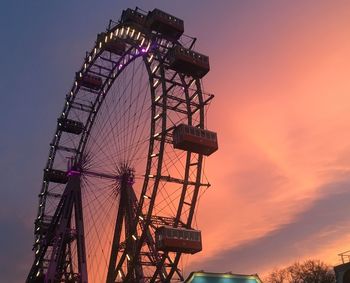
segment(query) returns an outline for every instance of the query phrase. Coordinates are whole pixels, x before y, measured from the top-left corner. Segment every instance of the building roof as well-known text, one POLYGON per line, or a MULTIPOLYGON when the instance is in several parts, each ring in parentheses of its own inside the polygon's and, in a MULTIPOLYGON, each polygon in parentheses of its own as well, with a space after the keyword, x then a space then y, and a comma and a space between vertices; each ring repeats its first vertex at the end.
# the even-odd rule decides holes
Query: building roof
POLYGON ((185 283, 262 283, 260 279, 257 274, 251 275, 234 274, 230 273, 213 273, 200 271, 198 272, 192 272, 189 276, 185 281, 185 283))

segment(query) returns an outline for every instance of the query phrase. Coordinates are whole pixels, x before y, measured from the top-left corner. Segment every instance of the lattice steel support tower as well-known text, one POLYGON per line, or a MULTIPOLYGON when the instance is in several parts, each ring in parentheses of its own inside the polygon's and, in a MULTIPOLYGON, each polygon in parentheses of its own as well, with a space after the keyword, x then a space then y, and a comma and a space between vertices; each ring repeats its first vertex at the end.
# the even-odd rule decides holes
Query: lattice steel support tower
POLYGON ((71 170, 68 177, 68 182, 54 216, 47 230, 46 237, 42 240, 42 244, 36 253, 35 259, 26 282, 61 282, 61 280, 68 282, 88 283, 84 236, 83 211, 82 206, 80 172, 71 170), (76 245, 78 273, 74 273, 72 257, 72 245, 76 245), (49 259, 44 257, 48 249, 51 250, 49 259), (46 275, 41 275, 45 263, 47 270, 46 275))

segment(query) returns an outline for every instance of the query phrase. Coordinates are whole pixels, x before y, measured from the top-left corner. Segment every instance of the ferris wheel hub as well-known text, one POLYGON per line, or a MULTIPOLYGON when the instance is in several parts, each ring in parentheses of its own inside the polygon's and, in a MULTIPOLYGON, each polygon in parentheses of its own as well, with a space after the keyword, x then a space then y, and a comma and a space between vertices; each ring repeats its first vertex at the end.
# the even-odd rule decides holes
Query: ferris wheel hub
POLYGON ((130 185, 134 184, 134 180, 135 176, 134 174, 135 170, 126 163, 121 163, 117 168, 118 175, 117 178, 121 184, 124 183, 126 183, 130 185))

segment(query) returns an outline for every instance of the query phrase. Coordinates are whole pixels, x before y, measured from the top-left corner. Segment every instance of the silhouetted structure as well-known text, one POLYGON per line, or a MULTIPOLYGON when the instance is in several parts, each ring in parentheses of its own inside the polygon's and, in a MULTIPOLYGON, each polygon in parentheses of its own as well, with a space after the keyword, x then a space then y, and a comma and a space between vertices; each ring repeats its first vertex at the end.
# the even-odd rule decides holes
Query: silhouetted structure
POLYGON ((257 274, 251 275, 245 275, 229 273, 213 273, 201 271, 197 272, 192 272, 189 276, 185 281, 185 283, 262 283, 260 279, 257 274))
POLYGON ((336 282, 339 283, 350 283, 350 251, 347 251, 340 254, 339 253, 340 258, 341 256, 342 264, 335 266, 334 269, 336 276, 336 282))
POLYGON ((118 22, 111 21, 106 31, 98 34, 94 47, 87 53, 80 69, 76 72, 71 90, 66 94, 63 110, 57 121, 56 130, 49 149, 49 155, 45 168, 34 232, 35 240, 33 250, 36 255, 26 281, 51 283, 62 282, 78 283, 97 282, 157 282, 184 281, 182 271, 178 266, 182 253, 192 254, 202 250, 202 233, 191 226, 201 188, 210 186, 203 176, 204 155, 209 155, 218 149, 216 133, 206 129, 206 108, 215 95, 203 92, 201 80, 210 70, 209 57, 193 50, 196 39, 184 35, 184 21, 158 9, 148 12, 137 9, 125 9, 118 22))

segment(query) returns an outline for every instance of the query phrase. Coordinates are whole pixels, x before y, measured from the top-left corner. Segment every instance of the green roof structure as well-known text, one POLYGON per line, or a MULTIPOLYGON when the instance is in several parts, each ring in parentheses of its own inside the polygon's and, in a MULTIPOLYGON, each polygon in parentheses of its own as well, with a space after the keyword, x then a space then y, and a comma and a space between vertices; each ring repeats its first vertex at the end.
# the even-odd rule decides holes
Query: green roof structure
POLYGON ((185 283, 263 283, 260 279, 257 274, 251 275, 246 275, 227 273, 213 273, 198 271, 200 272, 192 272, 189 276, 184 282, 185 283))

